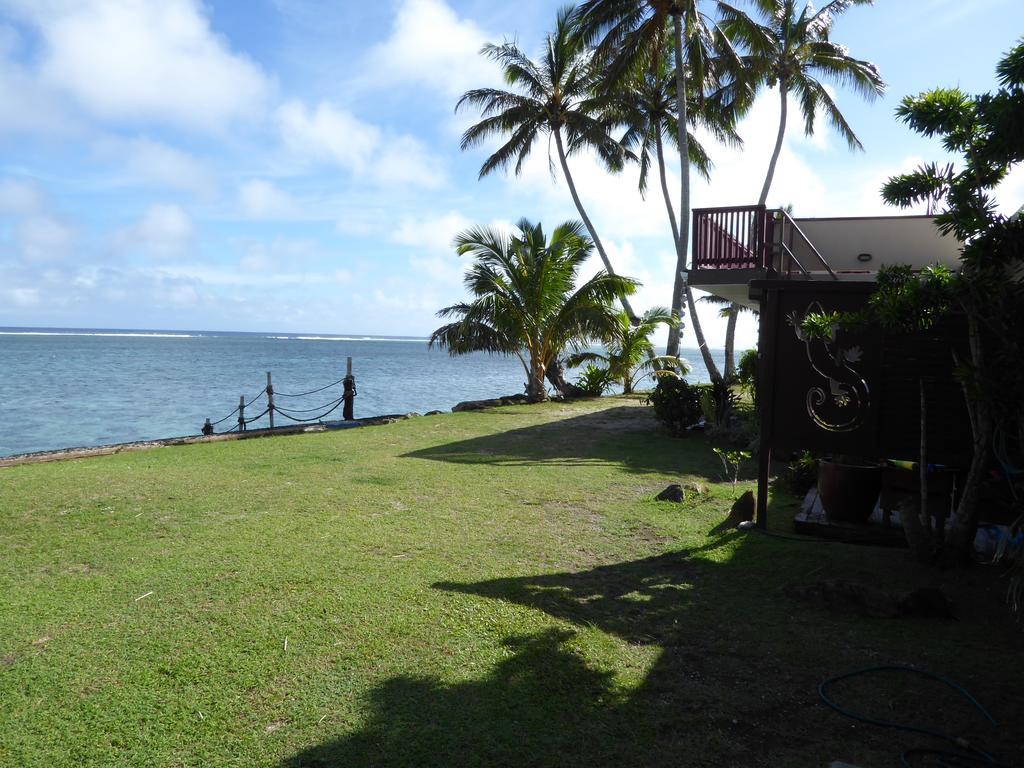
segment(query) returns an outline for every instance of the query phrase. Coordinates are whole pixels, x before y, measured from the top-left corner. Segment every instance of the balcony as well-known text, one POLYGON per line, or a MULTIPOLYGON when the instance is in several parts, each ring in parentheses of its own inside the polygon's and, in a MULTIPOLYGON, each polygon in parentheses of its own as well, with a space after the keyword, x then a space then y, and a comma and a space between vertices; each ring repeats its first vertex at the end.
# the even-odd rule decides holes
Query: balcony
POLYGON ((890 264, 908 264, 916 268, 939 262, 956 269, 962 244, 954 238, 939 233, 931 216, 856 217, 838 218, 794 218, 786 211, 754 206, 693 209, 691 286, 756 309, 759 301, 749 296, 749 283, 754 280, 777 279, 875 281, 880 266, 890 264))

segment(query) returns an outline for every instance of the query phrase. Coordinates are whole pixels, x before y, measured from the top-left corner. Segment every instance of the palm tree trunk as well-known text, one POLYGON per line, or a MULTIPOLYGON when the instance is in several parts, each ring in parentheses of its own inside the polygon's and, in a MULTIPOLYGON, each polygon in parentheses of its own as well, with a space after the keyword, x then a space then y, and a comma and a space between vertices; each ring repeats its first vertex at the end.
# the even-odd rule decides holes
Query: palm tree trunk
POLYGON ((575 385, 565 379, 565 368, 561 361, 556 357, 548 363, 545 374, 548 381, 563 397, 572 398, 585 396, 585 392, 575 385))
MULTIPOLYGON (((682 322, 682 300, 686 300, 699 349, 712 381, 717 381, 722 378, 710 353, 696 309, 690 287, 684 284, 682 293, 679 297, 679 307, 673 306, 671 314, 682 322)), ((671 223, 673 237, 679 259, 679 231, 667 184, 663 146, 659 133, 656 137, 657 157, 662 190, 667 212, 671 223)), ((667 354, 674 356, 679 356, 679 339, 682 333, 676 328, 670 328, 667 354), (672 349, 672 340, 675 340, 675 352, 668 351, 672 349)), ((682 257, 685 266, 685 248, 682 257)))
POLYGON ((788 100, 788 90, 784 82, 780 79, 779 90, 781 102, 780 121, 776 142, 759 199, 758 204, 765 205, 774 176, 777 164, 781 151, 786 128, 788 100))
MULTIPOLYGON (((674 317, 681 320, 684 296, 692 306, 692 296, 683 276, 687 268, 687 255, 689 236, 690 194, 690 173, 688 147, 688 125, 686 95, 686 76, 682 57, 683 39, 683 20, 681 11, 673 14, 675 78, 677 109, 677 136, 680 152, 680 208, 676 242, 677 262, 674 277, 671 310, 674 317)), ((671 329, 667 346, 667 355, 678 356, 680 335, 677 329, 671 329)))
MULTIPOLYGON (((567 162, 560 131, 556 129, 554 135, 560 164, 574 203, 592 239, 607 272, 614 276, 615 272, 595 228, 585 210, 577 192, 576 187, 567 162)), ((633 310, 626 296, 621 296, 619 299, 626 313, 634 325, 640 320, 633 310)))
POLYGON ((541 402, 547 399, 547 393, 545 383, 546 368, 543 361, 539 355, 531 354, 529 376, 527 384, 527 401, 531 403, 541 402))
POLYGON ((724 377, 727 382, 733 382, 736 374, 735 367, 735 335, 739 311, 736 304, 731 304, 727 312, 727 324, 725 340, 725 346, 724 377))

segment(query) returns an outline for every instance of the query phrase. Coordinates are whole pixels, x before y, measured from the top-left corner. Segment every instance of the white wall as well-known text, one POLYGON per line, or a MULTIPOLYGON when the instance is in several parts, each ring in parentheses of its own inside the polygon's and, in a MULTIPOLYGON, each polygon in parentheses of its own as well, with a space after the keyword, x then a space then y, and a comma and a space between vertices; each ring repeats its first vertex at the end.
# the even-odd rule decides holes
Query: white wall
MULTIPOLYGON (((961 243, 951 236, 941 236, 935 226, 933 217, 921 216, 844 218, 797 218, 797 223, 835 272, 868 273, 873 274, 883 265, 906 264, 919 268, 938 263, 957 269, 961 243), (872 254, 871 261, 862 262, 856 257, 862 253, 872 254)), ((804 267, 813 272, 823 268, 797 234, 793 244, 793 251, 804 267)))

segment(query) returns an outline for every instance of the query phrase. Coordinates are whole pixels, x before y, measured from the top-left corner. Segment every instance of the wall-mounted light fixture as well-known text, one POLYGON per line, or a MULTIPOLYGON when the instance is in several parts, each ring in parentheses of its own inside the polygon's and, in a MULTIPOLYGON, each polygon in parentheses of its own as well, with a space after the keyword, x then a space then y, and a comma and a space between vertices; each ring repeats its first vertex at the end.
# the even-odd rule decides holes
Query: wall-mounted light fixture
POLYGON ((872 254, 868 253, 859 253, 856 259, 860 262, 868 262, 872 260, 872 254))

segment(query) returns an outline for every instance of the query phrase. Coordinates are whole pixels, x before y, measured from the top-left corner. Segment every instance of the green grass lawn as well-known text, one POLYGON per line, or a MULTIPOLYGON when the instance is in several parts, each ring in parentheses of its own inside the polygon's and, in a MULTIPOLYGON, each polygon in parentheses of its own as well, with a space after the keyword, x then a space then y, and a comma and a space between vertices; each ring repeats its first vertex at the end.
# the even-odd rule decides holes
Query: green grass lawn
MULTIPOLYGON (((821 766, 836 758, 868 765, 896 765, 900 750, 928 740, 855 724, 820 705, 815 687, 824 676, 860 666, 908 662, 951 676, 969 688, 1005 725, 994 730, 956 698, 925 682, 891 677, 837 687, 845 701, 884 717, 910 719, 974 736, 1009 763, 1024 762, 1022 633, 1001 606, 1004 583, 984 569, 943 574, 916 568, 902 551, 799 542, 735 532, 711 533, 730 508, 732 493, 705 438, 670 439, 636 399, 609 399, 420 418, 376 428, 181 447, 0 470, 0 766, 597 766, 712 765, 821 766), (782 589, 793 582, 850 575, 904 586, 939 585, 954 599, 959 620, 862 618, 793 602, 782 589), (660 489, 682 478, 708 483, 710 494, 679 506, 651 500, 660 489)), ((772 499, 776 525, 784 529, 792 499, 772 499)))

